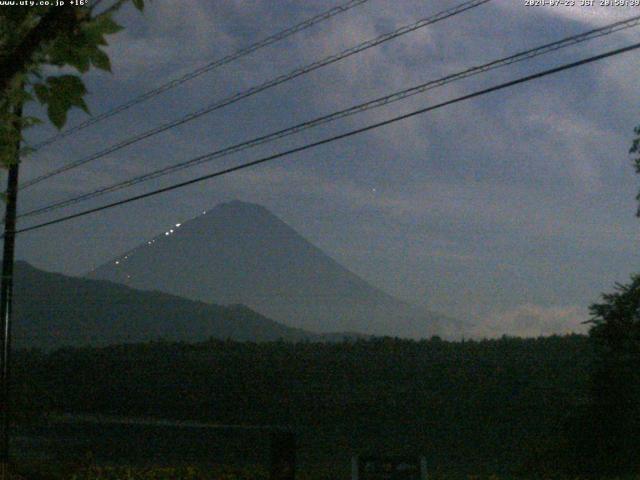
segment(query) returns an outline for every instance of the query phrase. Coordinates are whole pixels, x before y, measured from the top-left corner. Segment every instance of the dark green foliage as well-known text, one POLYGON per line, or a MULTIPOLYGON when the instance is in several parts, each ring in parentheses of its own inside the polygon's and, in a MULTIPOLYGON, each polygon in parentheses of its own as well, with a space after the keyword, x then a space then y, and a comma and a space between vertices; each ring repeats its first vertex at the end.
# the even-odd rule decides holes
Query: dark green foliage
MULTIPOLYGON (((631 147, 629 153, 631 154, 635 154, 639 155, 633 160, 636 173, 640 174, 640 125, 634 128, 634 133, 636 134, 636 138, 634 139, 631 147)), ((636 211, 636 215, 640 218, 640 206, 636 211)), ((640 193, 638 193, 636 198, 640 203, 640 193)))
POLYGON ((34 88, 37 97, 40 103, 47 105, 47 113, 49 118, 56 127, 61 128, 66 122, 67 111, 73 106, 78 107, 88 113, 88 108, 82 97, 86 94, 85 86, 78 76, 70 75, 63 75, 56 77, 47 77, 45 82, 36 84, 34 88))
MULTIPOLYGON (((300 464, 319 468, 326 467, 347 475, 350 456, 355 453, 426 454, 432 470, 478 473, 495 473, 528 470, 558 455, 564 418, 587 397, 587 376, 590 351, 586 337, 571 336, 536 339, 505 338, 491 341, 448 342, 434 339, 417 342, 387 338, 331 344, 313 343, 242 343, 214 340, 197 344, 159 342, 103 348, 64 349, 48 354, 22 352, 17 359, 16 383, 47 392, 56 411, 186 419, 229 424, 291 425, 299 436, 300 464)), ((555 462, 555 472, 562 467, 555 462)))
POLYGON ((603 302, 592 305, 590 309, 592 314, 590 335, 595 355, 590 377, 591 401, 582 418, 583 435, 591 441, 583 445, 584 453, 592 464, 594 470, 609 473, 624 473, 637 471, 640 466, 640 460, 637 454, 637 440, 640 434, 640 275, 634 275, 630 284, 624 285, 617 284, 615 293, 603 295, 603 302))
POLYGON ((146 467, 142 468, 122 467, 108 467, 68 465, 54 465, 33 462, 25 464, 21 463, 15 466, 15 471, 24 477, 33 480, 266 480, 270 477, 263 469, 242 469, 225 466, 203 469, 195 467, 146 467))
MULTIPOLYGON (((93 67, 111 72, 110 60, 103 48, 108 45, 106 37, 123 29, 111 17, 128 0, 118 0, 105 10, 97 13, 90 6, 36 6, 25 8, 5 8, 0 11, 0 48, 3 52, 0 62, 0 160, 0 166, 8 166, 16 160, 15 147, 22 139, 22 131, 38 120, 31 118, 22 121, 18 113, 22 105, 34 100, 46 107, 49 120, 60 130, 66 122, 68 112, 73 106, 89 112, 83 98, 87 92, 79 75, 71 74, 42 77, 43 67, 72 67, 81 75, 93 67)), ((135 7, 141 11, 144 6, 144 0, 131 0, 135 7)), ((28 153, 28 149, 21 154, 28 153)))

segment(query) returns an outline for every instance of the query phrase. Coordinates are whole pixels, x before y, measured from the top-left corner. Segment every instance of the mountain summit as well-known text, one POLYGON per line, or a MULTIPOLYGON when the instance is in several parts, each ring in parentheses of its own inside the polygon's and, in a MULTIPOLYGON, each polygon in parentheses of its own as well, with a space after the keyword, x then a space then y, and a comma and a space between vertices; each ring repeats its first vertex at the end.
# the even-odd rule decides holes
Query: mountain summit
POLYGON ((419 337, 441 334, 449 319, 402 302, 374 287, 335 261, 262 206, 237 201, 221 204, 191 220, 176 224, 163 233, 89 273, 90 278, 108 280, 142 290, 156 290, 204 302, 223 304, 244 304, 268 317, 291 326, 318 332, 355 331, 368 334, 419 337))

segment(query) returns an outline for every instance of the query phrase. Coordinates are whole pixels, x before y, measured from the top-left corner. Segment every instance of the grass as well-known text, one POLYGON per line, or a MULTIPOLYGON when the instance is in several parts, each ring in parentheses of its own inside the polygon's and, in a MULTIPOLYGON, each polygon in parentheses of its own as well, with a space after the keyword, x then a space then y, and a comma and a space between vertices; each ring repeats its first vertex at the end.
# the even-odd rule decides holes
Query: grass
POLYGON ((71 464, 31 463, 17 465, 13 470, 22 477, 31 480, 268 480, 269 476, 267 470, 260 468, 237 468, 229 466, 220 466, 208 468, 202 468, 189 466, 185 467, 159 467, 153 466, 145 467, 105 466, 80 466, 71 464))
MULTIPOLYGON (((257 467, 249 468, 238 468, 230 466, 221 466, 206 468, 189 466, 185 467, 160 467, 156 466, 144 467, 87 466, 81 467, 69 465, 31 464, 18 467, 22 474, 17 479, 25 478, 31 480, 269 480, 269 474, 266 469, 257 467)), ((495 475, 468 475, 439 473, 428 475, 429 480, 582 480, 582 477, 549 476, 527 475, 523 476, 495 475)), ((316 475, 310 475, 301 472, 296 474, 296 479, 303 480, 329 479, 334 480, 348 480, 348 478, 338 479, 334 476, 316 475)), ((622 477, 610 478, 599 480, 640 480, 640 474, 622 477)))

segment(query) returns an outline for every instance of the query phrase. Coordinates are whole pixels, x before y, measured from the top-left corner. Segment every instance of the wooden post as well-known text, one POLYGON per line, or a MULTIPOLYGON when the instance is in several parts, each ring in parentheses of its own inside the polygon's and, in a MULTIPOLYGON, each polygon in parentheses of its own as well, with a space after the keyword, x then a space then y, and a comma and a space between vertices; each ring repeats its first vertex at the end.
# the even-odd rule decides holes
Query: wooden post
MULTIPOLYGON (((9 479, 10 407, 10 378, 11 344, 12 313, 13 275, 15 243, 16 216, 20 154, 20 127, 18 124, 18 137, 14 162, 8 167, 8 180, 6 193, 5 222, 3 245, 2 274, 0 288, 0 320, 1 324, 0 339, 0 428, 2 429, 0 437, 0 479, 5 480, 9 479)), ((22 117, 22 104, 14 109, 18 117, 22 117)))

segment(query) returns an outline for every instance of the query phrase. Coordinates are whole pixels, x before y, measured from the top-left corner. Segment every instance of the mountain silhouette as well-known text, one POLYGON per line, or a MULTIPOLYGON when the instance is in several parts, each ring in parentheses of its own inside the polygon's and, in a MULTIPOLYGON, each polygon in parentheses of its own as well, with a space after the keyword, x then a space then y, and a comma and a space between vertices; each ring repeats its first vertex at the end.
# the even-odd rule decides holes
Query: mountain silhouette
POLYGON ((15 271, 13 336, 15 346, 49 349, 65 346, 103 345, 164 339, 168 341, 201 341, 211 338, 258 341, 283 340, 337 340, 347 336, 340 334, 320 336, 277 323, 241 305, 225 307, 185 299, 159 292, 141 291, 106 281, 77 278, 39 270, 24 262, 16 262, 15 271))
POLYGON ((316 332, 355 331, 367 334, 412 337, 426 337, 447 332, 454 322, 445 317, 405 303, 373 286, 335 261, 262 206, 238 201, 221 204, 191 220, 177 224, 161 234, 90 272, 87 277, 106 280, 145 290, 157 290, 195 300, 220 304, 243 304, 268 317, 290 326, 316 332))

